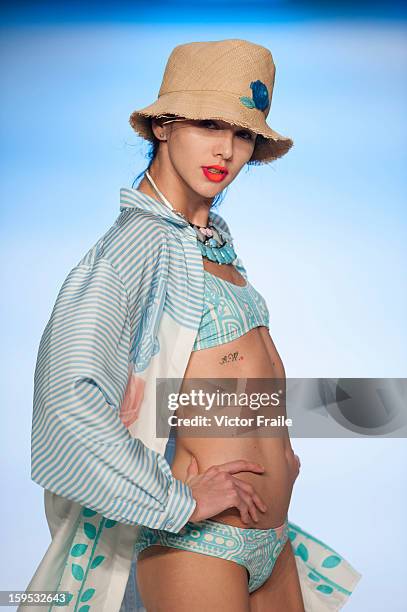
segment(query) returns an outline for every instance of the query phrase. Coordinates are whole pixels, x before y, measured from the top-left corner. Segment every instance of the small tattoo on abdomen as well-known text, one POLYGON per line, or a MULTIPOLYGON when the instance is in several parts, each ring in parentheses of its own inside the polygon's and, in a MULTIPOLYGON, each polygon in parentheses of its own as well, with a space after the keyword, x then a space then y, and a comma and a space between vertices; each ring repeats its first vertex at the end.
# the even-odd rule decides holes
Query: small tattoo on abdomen
POLYGON ((221 365, 228 364, 226 363, 236 362, 242 360, 243 360, 243 356, 239 354, 238 350, 237 352, 229 353, 227 354, 222 357, 219 363, 221 365))

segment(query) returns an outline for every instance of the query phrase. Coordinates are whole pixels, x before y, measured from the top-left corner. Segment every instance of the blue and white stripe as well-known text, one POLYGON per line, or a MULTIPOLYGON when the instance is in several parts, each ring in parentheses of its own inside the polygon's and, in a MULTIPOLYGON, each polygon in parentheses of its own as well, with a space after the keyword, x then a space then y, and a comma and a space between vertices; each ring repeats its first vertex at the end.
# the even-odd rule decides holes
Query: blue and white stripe
MULTIPOLYGON (((141 525, 178 534, 190 518, 196 504, 189 487, 173 477, 164 453, 166 440, 156 436, 154 402, 157 379, 163 377, 183 378, 201 320, 204 297, 204 273, 201 255, 193 231, 186 222, 158 201, 138 191, 126 188, 121 190, 121 211, 116 221, 70 272, 62 286, 41 339, 35 372, 32 435, 32 479, 45 488, 45 508, 52 540, 26 591, 66 591, 73 597, 69 609, 76 609, 81 602, 93 597, 93 605, 104 612, 119 611, 126 583, 134 589, 134 551, 141 525), (126 427, 120 418, 128 382, 144 382, 143 398, 137 419, 126 427), (87 537, 91 545, 83 545, 87 537)), ((358 571, 324 544, 289 521, 289 535, 297 561, 302 591, 311 609, 336 609, 342 606, 360 578, 358 571)), ((212 221, 216 227, 230 236, 229 229, 221 216, 212 213, 212 221)), ((233 263, 247 281, 247 272, 238 257, 233 263)))
POLYGON ((138 524, 178 532, 190 516, 196 504, 189 487, 173 477, 166 459, 131 435, 120 419, 119 413, 128 378, 129 364, 133 356, 135 363, 147 365, 152 356, 154 339, 162 307, 184 327, 195 329, 203 306, 198 285, 191 291, 182 274, 182 262, 189 247, 192 262, 197 251, 193 236, 188 241, 180 233, 186 230, 175 220, 158 215, 150 210, 152 198, 131 189, 132 205, 126 205, 127 190, 123 190, 121 213, 115 223, 70 272, 62 286, 40 343, 35 373, 34 403, 32 433, 32 479, 48 490, 86 506, 111 519, 127 524, 138 524), (167 286, 166 299, 163 303, 162 293, 167 286))

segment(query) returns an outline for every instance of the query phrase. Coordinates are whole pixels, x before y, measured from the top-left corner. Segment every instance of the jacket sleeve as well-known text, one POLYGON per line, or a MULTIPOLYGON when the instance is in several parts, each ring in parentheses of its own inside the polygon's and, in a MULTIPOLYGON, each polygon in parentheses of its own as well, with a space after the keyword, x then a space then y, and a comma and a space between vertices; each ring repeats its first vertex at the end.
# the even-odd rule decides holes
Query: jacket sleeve
POLYGON ((131 337, 127 291, 119 275, 108 259, 100 258, 89 264, 79 264, 71 270, 61 288, 49 320, 41 338, 34 377, 34 399, 31 444, 31 479, 42 487, 98 512, 108 518, 126 524, 140 524, 177 533, 186 523, 196 505, 190 488, 180 480, 175 479, 165 458, 130 435, 119 414, 128 378, 129 356, 131 337))

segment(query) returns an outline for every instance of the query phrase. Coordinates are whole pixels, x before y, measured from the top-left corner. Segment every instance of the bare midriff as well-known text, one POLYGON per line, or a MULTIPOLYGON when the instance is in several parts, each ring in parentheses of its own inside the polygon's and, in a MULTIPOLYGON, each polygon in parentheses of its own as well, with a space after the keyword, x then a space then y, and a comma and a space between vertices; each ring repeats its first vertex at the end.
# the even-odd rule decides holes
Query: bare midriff
MULTIPOLYGON (((239 472, 233 476, 252 485, 267 507, 266 513, 256 508, 258 519, 257 523, 249 514, 250 522, 246 523, 241 518, 240 511, 233 507, 211 517, 211 520, 245 528, 269 529, 281 526, 286 519, 292 493, 293 486, 299 471, 298 462, 291 448, 287 427, 285 426, 280 429, 281 434, 250 437, 213 437, 209 436, 199 437, 180 435, 176 436, 175 453, 171 468, 175 478, 185 481, 192 454, 196 458, 200 474, 212 466, 239 459, 243 459, 264 465, 265 471, 260 474, 252 472, 239 472)), ((184 379, 220 378, 229 379, 279 379, 285 381, 285 373, 283 364, 266 326, 258 326, 232 341, 220 345, 192 352, 185 374, 184 379)), ((232 265, 218 265, 204 260, 204 267, 209 272, 238 285, 244 285, 245 281, 232 265)))

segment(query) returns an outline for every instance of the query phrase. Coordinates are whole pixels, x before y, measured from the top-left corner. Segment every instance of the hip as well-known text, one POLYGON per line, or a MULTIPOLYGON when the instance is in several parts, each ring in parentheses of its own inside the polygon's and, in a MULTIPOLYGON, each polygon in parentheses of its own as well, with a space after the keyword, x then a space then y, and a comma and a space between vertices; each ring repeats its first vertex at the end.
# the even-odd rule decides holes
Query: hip
POLYGON ((228 439, 176 438, 175 453, 171 468, 174 477, 185 482, 187 475, 187 470, 193 454, 197 462, 200 474, 213 465, 218 465, 238 459, 243 459, 260 463, 265 466, 265 471, 260 474, 252 472, 242 472, 232 475, 252 486, 267 506, 267 512, 258 512, 258 522, 251 519, 248 524, 242 521, 239 509, 235 507, 227 508, 222 512, 211 517, 210 520, 242 528, 261 529, 271 529, 281 526, 286 519, 291 499, 293 487, 299 472, 299 461, 297 457, 291 450, 287 451, 284 440, 276 438, 260 439, 228 439))

